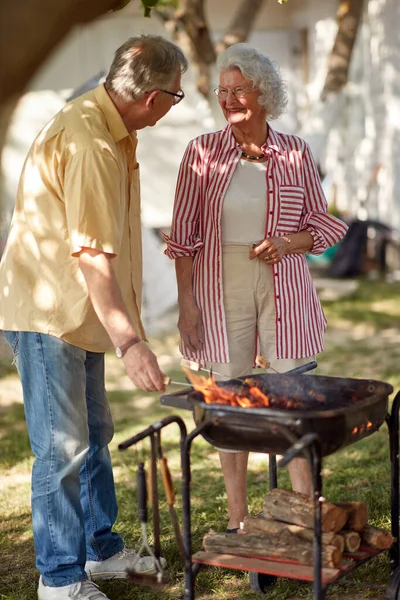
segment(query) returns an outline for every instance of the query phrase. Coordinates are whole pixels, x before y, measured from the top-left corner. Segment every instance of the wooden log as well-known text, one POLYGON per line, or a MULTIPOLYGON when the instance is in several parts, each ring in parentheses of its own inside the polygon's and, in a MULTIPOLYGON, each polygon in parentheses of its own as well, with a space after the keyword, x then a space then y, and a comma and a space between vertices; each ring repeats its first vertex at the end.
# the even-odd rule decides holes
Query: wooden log
MULTIPOLYGON (((289 543, 282 539, 271 538, 265 535, 244 534, 234 535, 221 533, 210 532, 203 537, 203 546, 205 551, 222 554, 228 554, 248 556, 254 556, 271 557, 292 560, 300 563, 309 565, 313 564, 313 545, 291 535, 289 543)), ((330 545, 326 545, 322 547, 322 563, 324 567, 336 567, 339 565, 342 555, 340 551, 336 546, 330 545)))
MULTIPOLYGON (((314 538, 314 531, 308 528, 279 521, 261 516, 246 516, 244 519, 244 530, 248 533, 259 535, 264 535, 277 536, 286 534, 297 537, 307 542, 313 542, 314 538)), ((331 532, 322 534, 322 544, 327 545, 334 545, 339 548, 343 553, 345 545, 344 538, 340 535, 331 532)))
POLYGON ((340 533, 336 533, 335 532, 334 537, 330 543, 331 545, 335 545, 340 551, 342 553, 344 552, 345 548, 345 543, 344 538, 340 533))
POLYGON ((368 520, 368 510, 367 505, 363 502, 341 502, 335 504, 342 508, 347 512, 348 518, 346 525, 346 529, 361 532, 367 524, 368 520))
POLYGON ((390 548, 395 540, 389 531, 370 525, 367 525, 364 529, 361 534, 362 540, 368 544, 372 547, 379 550, 386 549, 390 548))
MULTIPOLYGON (((295 492, 279 489, 274 489, 265 495, 264 502, 264 512, 275 519, 313 529, 314 527, 314 507, 313 502, 309 496, 295 492)), ((322 518, 321 527, 323 532, 339 532, 345 525, 348 517, 346 511, 342 508, 334 504, 324 501, 322 504, 322 518)))
POLYGON ((345 551, 350 552, 355 552, 359 549, 361 542, 361 537, 359 533, 355 531, 345 530, 340 530, 340 535, 344 538, 345 551))

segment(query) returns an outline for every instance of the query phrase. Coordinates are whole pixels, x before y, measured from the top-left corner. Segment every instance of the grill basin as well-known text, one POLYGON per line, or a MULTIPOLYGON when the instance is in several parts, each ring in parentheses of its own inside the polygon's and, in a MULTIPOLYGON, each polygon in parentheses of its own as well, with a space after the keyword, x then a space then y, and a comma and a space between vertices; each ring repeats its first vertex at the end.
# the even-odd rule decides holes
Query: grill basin
MULTIPOLYGON (((328 455, 377 431, 384 421, 388 412, 388 397, 393 391, 392 386, 382 381, 332 377, 274 374, 247 375, 258 382, 260 389, 266 394, 271 393, 293 399, 301 403, 301 409, 245 408, 227 405, 207 404, 204 400, 203 394, 191 388, 173 394, 161 396, 162 404, 192 410, 196 426, 207 420, 212 421, 202 434, 209 443, 219 448, 268 453, 282 454, 291 447, 296 440, 308 433, 317 433, 320 439, 322 456, 328 455), (324 400, 315 400, 316 395, 324 400)), ((243 386, 236 380, 230 380, 225 382, 218 382, 219 386, 236 392, 243 386)))

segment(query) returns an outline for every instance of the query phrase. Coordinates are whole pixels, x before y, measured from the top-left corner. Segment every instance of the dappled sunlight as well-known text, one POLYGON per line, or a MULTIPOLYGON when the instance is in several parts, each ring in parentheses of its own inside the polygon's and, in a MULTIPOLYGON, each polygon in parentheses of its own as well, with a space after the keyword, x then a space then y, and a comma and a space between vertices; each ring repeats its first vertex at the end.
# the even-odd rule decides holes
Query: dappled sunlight
MULTIPOLYGON (((351 321, 351 310, 348 319, 341 316, 344 300, 329 304, 329 323, 325 340, 326 351, 317 357, 320 374, 381 379, 400 384, 398 369, 400 362, 400 329, 397 325, 398 288, 378 288, 374 287, 372 300, 363 299, 356 310, 361 314, 386 314, 390 327, 377 327, 374 321, 351 321)), ((147 393, 135 388, 125 374, 123 363, 111 353, 106 355, 106 384, 116 432, 110 445, 119 505, 118 529, 133 548, 140 543, 141 534, 137 516, 136 475, 138 461, 143 460, 148 471, 150 462, 150 443, 148 439, 122 452, 118 451, 118 444, 146 428, 152 423, 172 414, 181 416, 190 432, 196 426, 191 412, 161 406, 158 393, 147 393)), ((27 575, 27 585, 33 581, 34 560, 30 526, 30 471, 33 461, 28 442, 23 415, 21 387, 16 374, 0 379, 0 428, 3 459, 0 482, 2 492, 0 528, 3 556, 12 556, 17 553, 27 575)), ((380 527, 390 528, 390 466, 387 428, 384 423, 379 432, 326 458, 323 464, 324 496, 331 501, 359 500, 367 502, 372 522, 380 527)), ((191 486, 193 547, 197 552, 201 547, 203 536, 210 528, 221 531, 225 528, 227 520, 226 494, 217 451, 200 436, 192 443, 191 456, 192 479, 191 486)), ((122 582, 108 582, 101 587, 111 597, 174 600, 182 595, 182 562, 177 551, 167 505, 159 473, 158 484, 160 504, 161 545, 171 571, 171 583, 160 593, 122 582)), ((199 600, 255 599, 256 595, 250 591, 247 574, 219 569, 203 569, 199 574, 196 587, 199 600)), ((168 461, 175 490, 177 515, 182 525, 182 480, 178 425, 172 424, 161 431, 163 453, 168 461)), ((249 509, 252 515, 262 509, 264 496, 269 486, 268 455, 251 452, 249 460, 249 509)), ((174 331, 151 339, 150 343, 157 356, 162 357, 164 371, 175 380, 183 375, 177 350, 178 336, 174 331)), ((271 600, 309 598, 311 588, 281 580, 271 593, 271 600)), ((360 568, 359 580, 387 583, 387 555, 374 560, 374 567, 360 568)), ((365 593, 332 589, 328 595, 333 599, 365 600, 365 593)), ((290 484, 287 469, 278 469, 279 486, 289 490, 290 484)), ((149 539, 153 541, 152 510, 149 506, 149 539)), ((36 593, 32 584, 32 599, 36 593)))
MULTIPOLYGON (((398 317, 400 319, 400 306, 400 302, 394 299, 383 299, 372 302, 370 306, 371 310, 378 312, 383 312, 390 315, 398 317)), ((400 321, 399 319, 399 325, 400 321)))
POLYGON ((19 404, 23 404, 22 388, 21 383, 17 375, 16 374, 7 377, 0 380, 0 415, 3 409, 7 409, 16 403, 19 404))
POLYGON ((12 469, 5 473, 1 480, 2 488, 2 495, 4 500, 7 500, 7 494, 10 493, 10 501, 12 499, 11 495, 14 495, 16 489, 18 489, 18 494, 20 494, 26 498, 26 506, 30 508, 30 502, 31 468, 32 464, 27 465, 23 463, 27 468, 24 473, 19 464, 12 469))

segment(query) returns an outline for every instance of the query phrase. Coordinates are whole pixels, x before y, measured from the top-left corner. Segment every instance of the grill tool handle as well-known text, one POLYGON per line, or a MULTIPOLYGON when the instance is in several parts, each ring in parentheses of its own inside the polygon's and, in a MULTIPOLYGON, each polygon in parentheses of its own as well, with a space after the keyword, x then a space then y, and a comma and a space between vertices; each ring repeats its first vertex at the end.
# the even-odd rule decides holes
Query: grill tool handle
POLYGON ((137 488, 138 508, 138 512, 139 520, 141 524, 147 524, 148 517, 147 512, 147 499, 146 478, 144 466, 143 462, 138 463, 137 478, 137 488))
POLYGON ((285 375, 289 375, 300 374, 316 369, 318 365, 319 364, 315 361, 311 361, 311 362, 301 365, 300 366, 286 372, 285 375))
POLYGON ((171 475, 167 461, 166 457, 161 457, 160 462, 161 472, 164 489, 168 505, 173 505, 175 502, 175 495, 174 488, 171 475))

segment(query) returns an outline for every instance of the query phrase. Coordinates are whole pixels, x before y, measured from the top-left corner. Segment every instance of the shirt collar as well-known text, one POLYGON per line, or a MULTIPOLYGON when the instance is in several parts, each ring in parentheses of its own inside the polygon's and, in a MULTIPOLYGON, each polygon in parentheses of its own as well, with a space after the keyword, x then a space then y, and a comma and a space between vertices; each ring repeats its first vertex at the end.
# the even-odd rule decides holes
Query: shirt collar
POLYGON ((268 133, 268 137, 265 144, 261 147, 264 151, 264 148, 269 148, 275 151, 280 154, 282 154, 282 149, 279 143, 279 139, 277 134, 269 124, 268 126, 269 128, 268 133))
MULTIPOLYGON (((279 143, 278 136, 269 124, 269 130, 268 137, 265 143, 261 148, 264 152, 268 149, 270 149, 281 154, 282 150, 279 143)), ((226 136, 229 148, 233 148, 240 147, 240 144, 236 140, 232 131, 232 127, 229 123, 222 132, 226 136)))
POLYGON ((97 102, 105 117, 108 128, 115 142, 120 142, 123 138, 128 137, 136 138, 136 132, 129 133, 118 111, 107 92, 103 83, 94 89, 94 94, 97 102))

